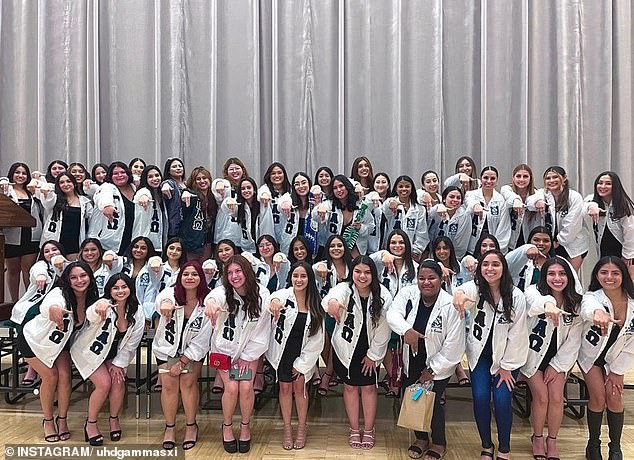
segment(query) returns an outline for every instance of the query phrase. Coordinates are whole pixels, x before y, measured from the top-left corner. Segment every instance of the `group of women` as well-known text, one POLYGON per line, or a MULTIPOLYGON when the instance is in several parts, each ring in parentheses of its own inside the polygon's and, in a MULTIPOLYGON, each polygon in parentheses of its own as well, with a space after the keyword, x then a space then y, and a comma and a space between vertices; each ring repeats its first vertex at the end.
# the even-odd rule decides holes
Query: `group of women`
POLYGON ((518 379, 527 381, 532 394, 532 452, 537 460, 559 459, 556 439, 562 419, 565 377, 577 362, 589 389, 587 459, 600 459, 602 415, 607 412, 610 460, 622 458, 620 439, 623 422, 623 379, 634 355, 634 206, 615 172, 598 174, 593 193, 584 199, 571 188, 565 172, 559 165, 546 169, 540 189, 528 164, 514 167, 511 184, 498 188, 498 169, 487 165, 477 177, 473 159, 462 156, 441 191, 439 174, 428 170, 421 176, 421 190, 408 175, 399 176, 392 187, 389 175, 374 172, 367 156, 355 159, 350 178, 321 166, 312 179, 301 171, 289 177, 282 163, 269 165, 260 188, 239 158, 227 159, 220 179, 201 166, 186 177, 183 161, 170 157, 162 170, 137 158, 128 164, 95 165, 90 172, 80 163, 51 162, 45 173, 31 172, 26 164, 16 162, 0 182, 0 189, 36 219, 36 227, 6 229, 9 291, 15 302, 11 319, 19 331, 18 348, 30 366, 23 383, 34 383, 39 375, 45 441, 56 442, 71 437, 67 417, 71 388, 71 361, 83 377, 93 382, 84 429, 85 440, 94 446, 104 443, 97 416, 108 399, 110 440, 122 439, 119 415, 125 394, 126 370, 146 329, 155 328, 153 348, 157 363, 165 427, 163 448, 174 449, 179 395, 183 402, 186 422, 183 449, 197 445, 198 378, 205 361, 217 370, 213 391, 222 394, 222 442, 226 452, 249 452, 254 395, 262 389, 265 365, 275 370, 284 427, 282 448, 303 449, 307 439, 308 383, 324 396, 331 386, 343 383, 343 398, 350 428, 349 447, 364 449, 374 448, 378 384, 385 385, 388 396, 398 396, 404 386, 428 382, 436 395, 430 433, 418 432, 407 453, 413 458, 438 459, 445 455, 444 389, 454 373, 461 384, 471 383, 475 421, 482 443, 481 460, 509 458, 512 421, 511 396, 518 379), (590 250, 600 254, 587 289, 582 288, 577 273, 590 250), (491 438, 492 398, 498 435, 497 450, 491 438), (234 431, 233 421, 237 406, 241 409, 239 430, 234 431), (294 432, 291 422, 293 404, 299 421, 294 432), (470 376, 460 365, 465 354, 470 376), (18 298, 22 278, 26 294, 18 298), (382 363, 387 377, 378 379, 382 363))

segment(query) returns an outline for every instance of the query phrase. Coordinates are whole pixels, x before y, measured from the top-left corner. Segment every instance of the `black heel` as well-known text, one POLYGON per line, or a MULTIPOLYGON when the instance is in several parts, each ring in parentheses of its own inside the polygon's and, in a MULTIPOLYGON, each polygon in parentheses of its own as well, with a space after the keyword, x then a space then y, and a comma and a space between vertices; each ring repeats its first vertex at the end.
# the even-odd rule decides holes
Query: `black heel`
MULTIPOLYGON (((164 439, 162 446, 164 450, 173 450, 175 447, 175 441, 170 441, 172 440, 165 441, 164 439)), ((176 424, 165 424, 165 433, 168 428, 174 428, 176 424)))
POLYGON ((198 438, 199 429, 196 421, 192 423, 186 423, 186 426, 196 426, 196 435, 194 440, 184 440, 182 446, 183 450, 187 450, 191 449, 196 445, 198 438))
POLYGON ((104 441, 103 435, 99 434, 95 436, 91 437, 90 438, 87 432, 87 426, 89 423, 92 424, 96 424, 97 422, 96 420, 92 421, 86 419, 85 426, 84 424, 84 429, 85 441, 89 443, 92 446, 99 446, 103 445, 103 439, 104 441))
POLYGON ((62 416, 57 415, 55 419, 55 424, 58 432, 59 440, 61 441, 65 441, 71 438, 71 434, 69 431, 59 432, 59 425, 58 421, 61 420, 66 420, 67 416, 62 417, 62 416))
MULTIPOLYGON (((547 436, 546 445, 546 449, 548 453, 548 439, 550 439, 556 441, 557 438, 549 435, 547 436)), ((551 456, 547 456, 547 460, 560 460, 560 458, 558 457, 551 456)))
POLYGON ((228 453, 232 454, 237 452, 238 450, 238 443, 236 439, 234 438, 233 440, 227 441, 224 438, 224 427, 229 427, 233 425, 232 423, 230 424, 225 424, 223 423, 221 427, 221 433, 223 444, 224 450, 228 453))
MULTIPOLYGON (((241 453, 245 453, 249 452, 250 448, 251 437, 247 440, 238 440, 238 451, 241 453)), ((245 423, 241 421, 241 425, 248 426, 250 422, 245 423)))
MULTIPOLYGON (((120 441, 121 437, 122 437, 122 433, 121 429, 117 430, 111 430, 110 433, 110 437, 111 441, 116 442, 120 441)), ((109 419, 114 419, 118 420, 120 418, 117 416, 109 416, 109 419)))
MULTIPOLYGON (((546 460, 546 455, 538 454, 533 453, 533 459, 536 460, 546 460)), ((535 438, 540 439, 544 438, 543 437, 543 435, 538 435, 532 434, 530 440, 531 438, 531 444, 533 444, 535 438)), ((542 443, 543 445, 543 440, 542 443)))
MULTIPOLYGON (((57 432, 52 434, 48 435, 45 434, 44 438, 46 442, 58 442, 60 439, 58 434, 57 432)), ((42 426, 43 424, 43 429, 46 422, 54 422, 53 418, 49 419, 43 419, 42 426)), ((57 426, 55 422, 56 431, 57 430, 57 426)))

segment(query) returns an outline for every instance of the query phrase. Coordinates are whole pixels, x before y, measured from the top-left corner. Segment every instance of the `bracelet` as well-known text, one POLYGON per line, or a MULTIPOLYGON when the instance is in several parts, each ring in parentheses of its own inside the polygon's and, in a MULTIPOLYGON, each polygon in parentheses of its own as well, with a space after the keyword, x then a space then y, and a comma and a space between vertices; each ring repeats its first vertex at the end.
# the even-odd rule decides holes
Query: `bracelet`
POLYGON ((184 362, 183 360, 179 358, 179 364, 180 362, 182 366, 186 366, 189 362, 188 360, 188 362, 184 362))

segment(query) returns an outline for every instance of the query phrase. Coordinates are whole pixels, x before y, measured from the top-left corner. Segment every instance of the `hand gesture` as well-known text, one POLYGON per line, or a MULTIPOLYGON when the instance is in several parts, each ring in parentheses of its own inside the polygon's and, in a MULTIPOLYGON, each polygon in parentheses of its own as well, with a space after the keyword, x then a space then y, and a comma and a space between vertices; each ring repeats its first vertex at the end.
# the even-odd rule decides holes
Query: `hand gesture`
POLYGON ((476 203, 473 208, 473 214, 481 218, 482 217, 484 213, 484 209, 482 205, 480 203, 476 203))
POLYGON ((261 193, 260 202, 264 208, 268 207, 271 197, 270 193, 266 192, 261 193))
POLYGON ((441 204, 439 204, 436 209, 438 215, 442 221, 448 221, 449 217, 448 213, 448 209, 445 205, 441 204))
POLYGON ((105 299, 101 299, 99 300, 98 300, 95 306, 95 311, 100 317, 103 322, 107 317, 108 313, 112 307, 111 303, 107 300, 105 299))
POLYGON ((110 269, 112 269, 112 265, 114 261, 115 258, 114 254, 110 253, 108 253, 103 256, 103 263, 110 269))
POLYGON ((540 214, 542 217, 545 213, 546 209, 546 204, 544 200, 541 199, 536 202, 535 207, 536 209, 540 214))
POLYGON ((403 337, 406 344, 408 344, 414 356, 418 353, 418 349, 419 339, 424 339, 425 336, 412 328, 410 328, 403 337))
POLYGON ((148 209, 150 201, 153 201, 147 195, 143 195, 138 198, 138 203, 146 212, 148 209))
POLYGON ((512 205, 513 209, 513 210, 520 219, 523 216, 525 207, 524 208, 524 203, 519 198, 515 198, 512 205))
POLYGON ((401 257, 400 256, 396 256, 392 254, 385 250, 382 253, 381 260, 383 264, 388 270, 390 273, 394 273, 395 269, 394 262, 397 259, 401 259, 401 257))
POLYGON ((546 302, 544 311, 546 317, 552 321, 554 326, 558 328, 561 315, 569 316, 572 314, 559 308, 551 302, 546 302))
POLYGON ((35 282, 37 286, 37 290, 42 292, 45 288, 47 283, 48 278, 46 275, 40 274, 35 278, 35 282))
POLYGON ((215 327, 218 318, 223 310, 221 305, 217 304, 213 299, 209 299, 206 303, 204 314, 211 320, 212 327, 215 327))
POLYGON ((102 212, 105 217, 107 218, 110 223, 112 223, 114 218, 115 210, 114 206, 110 205, 104 208, 102 212))
POLYGON ((392 211, 392 212, 395 216, 397 213, 399 204, 398 200, 391 198, 388 204, 389 209, 392 211))
POLYGON ((191 199, 194 195, 188 191, 186 189, 181 195, 181 199, 185 204, 186 207, 190 207, 191 203, 191 199))
POLYGON ((601 209, 599 206, 595 205, 591 205, 588 210, 588 215, 591 217, 594 224, 598 224, 601 216, 606 214, 606 210, 605 209, 601 209))
POLYGON ((172 193, 174 189, 173 188, 170 184, 166 182, 162 185, 161 190, 162 192, 164 197, 169 200, 170 199, 172 198, 172 193))
POLYGON ((453 304, 455 308, 459 311, 461 318, 464 318, 464 312, 472 305, 476 303, 476 300, 471 298, 465 294, 462 290, 457 290, 453 298, 453 304))
POLYGON ((292 202, 288 201, 283 201, 280 207, 280 209, 283 215, 284 214, 287 219, 291 217, 290 216, 292 208, 292 202))
POLYGON ((65 329, 64 324, 64 319, 66 315, 73 313, 72 310, 68 310, 60 305, 52 305, 49 309, 49 320, 55 323, 58 329, 63 331, 65 329))
POLYGON ((323 263, 318 263, 315 269, 317 276, 319 276, 322 280, 324 283, 327 279, 328 273, 328 269, 326 264, 322 262, 323 263))
POLYGON ((172 319, 173 312, 176 307, 173 300, 169 298, 163 298, 160 303, 160 314, 165 317, 167 323, 169 323, 172 319))
POLYGON ((319 219, 321 223, 324 223, 326 220, 327 208, 326 204, 322 203, 318 206, 317 210, 319 219))
POLYGON ((477 269, 478 261, 473 256, 467 255, 462 261, 465 268, 471 273, 475 273, 476 267, 477 269))
POLYGON ((609 313, 602 309, 595 309, 593 317, 593 321, 594 325, 599 327, 603 336, 607 335, 609 324, 612 323, 619 325, 622 325, 623 321, 618 321, 612 318, 609 313))
POLYGON ((533 246, 529 247, 526 253, 526 255, 529 259, 534 260, 535 260, 541 257, 543 258, 547 258, 537 247, 533 246))
POLYGON ((471 177, 465 173, 459 173, 458 176, 458 178, 460 182, 463 189, 468 188, 470 185, 471 177))
POLYGON ((376 371, 376 363, 372 360, 369 357, 365 356, 362 361, 362 368, 361 370, 363 375, 369 376, 373 375, 376 371))
POLYGON ((341 313, 346 307, 336 299, 333 298, 328 301, 328 307, 327 311, 329 315, 335 319, 338 324, 341 319, 341 313))
POLYGON ((269 309, 275 320, 276 322, 279 318, 280 313, 283 309, 283 306, 280 300, 276 298, 271 300, 269 305, 269 309))

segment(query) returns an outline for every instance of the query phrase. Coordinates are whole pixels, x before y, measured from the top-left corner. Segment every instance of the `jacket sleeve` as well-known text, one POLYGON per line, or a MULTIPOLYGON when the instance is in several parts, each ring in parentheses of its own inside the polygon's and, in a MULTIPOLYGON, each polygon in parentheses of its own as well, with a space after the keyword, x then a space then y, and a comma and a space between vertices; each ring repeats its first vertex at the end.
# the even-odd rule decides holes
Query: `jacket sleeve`
POLYGON ((412 253, 418 254, 422 254, 425 249, 429 244, 429 239, 427 221, 427 213, 425 207, 420 205, 414 205, 418 207, 417 212, 417 218, 414 241, 412 243, 412 253))
POLYGON ((128 367, 132 359, 135 355, 138 347, 143 336, 145 325, 145 320, 142 309, 139 309, 135 315, 135 322, 131 330, 128 332, 130 335, 124 346, 119 348, 115 357, 112 361, 112 364, 116 366, 124 369, 128 367))
POLYGON ((298 357, 294 362, 293 367, 306 376, 315 366, 324 347, 325 324, 322 322, 321 328, 313 335, 308 337, 298 357))
POLYGON ((634 336, 630 335, 627 339, 626 343, 624 347, 617 357, 615 358, 613 362, 609 364, 609 371, 615 374, 620 375, 624 375, 627 371, 631 369, 634 364, 634 336))
MULTIPOLYGON (((391 296, 388 290, 382 286, 381 287, 382 296, 384 303, 381 316, 379 320, 373 337, 370 343, 367 353, 368 358, 375 362, 382 361, 385 356, 392 331, 385 317, 386 311, 389 311, 392 300, 391 296)), ((367 320, 371 323, 371 318, 367 320)), ((369 323, 367 327, 371 327, 369 323)))
POLYGON ((594 292, 588 292, 583 295, 581 306, 581 312, 580 314, 584 321, 593 322, 594 314, 595 310, 600 310, 605 311, 604 307, 597 296, 594 292))
POLYGON ((257 220, 258 224, 257 232, 258 238, 263 235, 269 235, 274 236, 274 229, 273 216, 271 208, 271 202, 269 205, 265 207, 261 205, 259 215, 257 220))
POLYGON ((535 285, 531 285, 526 289, 525 293, 527 308, 527 313, 528 317, 534 317, 539 315, 544 314, 546 301, 556 305, 557 303, 553 296, 549 295, 543 296, 537 289, 535 285))
POLYGON ((570 328, 566 340, 561 344, 555 356, 551 359, 550 364, 557 372, 568 372, 576 362, 581 345, 583 330, 583 320, 579 317, 575 317, 573 324, 570 328))
POLYGON ((545 201, 544 190, 542 189, 537 189, 534 194, 528 196, 526 202, 527 209, 530 211, 536 211, 536 205, 538 201, 545 201))
POLYGON ((114 206, 114 197, 112 187, 115 187, 110 184, 103 184, 95 194, 93 198, 94 203, 96 208, 101 212, 108 206, 114 206))
POLYGON ((183 355, 193 361, 201 361, 210 350, 210 342, 212 329, 210 320, 203 314, 202 317, 202 324, 198 333, 196 334, 183 352, 183 355))
POLYGON ((513 276, 515 279, 526 264, 527 264, 529 259, 527 255, 527 251, 531 248, 536 246, 529 244, 525 244, 506 254, 505 258, 508 264, 509 270, 513 276))
POLYGON ((260 316, 247 344, 245 346, 239 358, 246 361, 253 361, 257 360, 265 353, 268 348, 270 335, 271 335, 271 316, 265 312, 264 306, 269 304, 269 294, 267 290, 263 288, 260 288, 260 293, 262 300, 262 310, 260 316))
POLYGON ((404 336, 407 331, 413 327, 405 320, 406 306, 409 299, 404 293, 404 289, 402 289, 395 297, 386 313, 386 319, 391 329, 400 336, 404 336))
POLYGON ((619 224, 621 225, 623 233, 623 240, 622 257, 626 259, 634 259, 634 216, 626 216, 621 218, 619 224))
POLYGON ((147 274, 148 278, 148 284, 141 289, 138 290, 137 295, 138 300, 144 311, 145 317, 150 318, 155 307, 155 303, 158 293, 157 282, 154 282, 148 270, 143 274, 147 274))
POLYGON ((568 213, 559 221, 557 239, 560 244, 564 245, 571 243, 576 237, 579 232, 582 231, 583 213, 583 202, 580 195, 571 193, 568 213))
POLYGON ((466 335, 465 320, 461 318, 459 314, 452 305, 445 305, 446 314, 447 332, 442 347, 439 352, 429 358, 428 363, 432 370, 437 374, 445 374, 450 373, 461 360, 466 348, 466 335))
POLYGON ((526 362, 528 354, 528 339, 526 315, 526 301, 522 292, 518 289, 514 287, 513 298, 513 304, 514 312, 513 321, 509 327, 505 350, 500 363, 500 368, 511 371, 521 368, 526 362))
POLYGON ((495 232, 495 236, 497 237, 500 247, 501 252, 504 254, 507 252, 510 239, 511 231, 511 224, 510 213, 509 213, 505 202, 501 201, 499 205, 499 218, 495 232))
POLYGON ((40 313, 45 319, 50 320, 49 312, 51 306, 60 306, 67 309, 66 303, 64 299, 60 288, 55 288, 48 293, 43 300, 40 306, 40 313))
POLYGON ((327 313, 328 307, 328 302, 332 299, 338 300, 341 304, 346 305, 350 296, 352 292, 348 282, 342 282, 332 287, 322 300, 322 306, 327 313))

